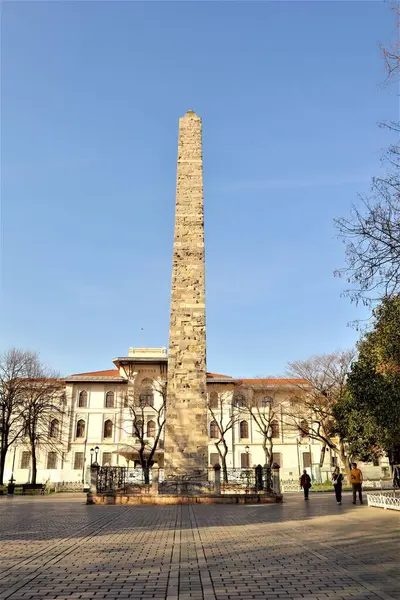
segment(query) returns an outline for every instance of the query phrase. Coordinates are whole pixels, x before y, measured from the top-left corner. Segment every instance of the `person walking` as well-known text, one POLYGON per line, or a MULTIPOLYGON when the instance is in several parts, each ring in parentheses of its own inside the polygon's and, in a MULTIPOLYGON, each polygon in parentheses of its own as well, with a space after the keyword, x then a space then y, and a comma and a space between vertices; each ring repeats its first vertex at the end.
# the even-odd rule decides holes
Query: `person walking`
POLYGON ((300 485, 304 492, 304 499, 307 500, 309 499, 309 490, 311 487, 311 479, 306 470, 304 470, 302 475, 300 479, 300 485))
POLYGON ((341 505, 342 501, 342 490, 343 476, 340 472, 340 471, 339 467, 336 467, 332 475, 332 481, 334 488, 336 499, 338 505, 341 505))
POLYGON ((353 504, 356 505, 356 497, 358 491, 359 500, 360 504, 363 504, 362 492, 362 488, 363 476, 362 471, 358 468, 356 462, 351 464, 352 467, 350 473, 351 482, 352 486, 353 494, 353 504))

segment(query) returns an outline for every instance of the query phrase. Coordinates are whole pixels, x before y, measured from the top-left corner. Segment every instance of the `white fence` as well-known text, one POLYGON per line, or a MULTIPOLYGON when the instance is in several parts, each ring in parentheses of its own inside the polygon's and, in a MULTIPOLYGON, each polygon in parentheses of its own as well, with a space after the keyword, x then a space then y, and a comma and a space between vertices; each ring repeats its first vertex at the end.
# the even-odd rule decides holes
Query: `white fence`
POLYGON ((394 491, 390 492, 379 492, 367 493, 368 506, 378 507, 386 509, 396 510, 400 510, 400 493, 397 493, 394 491))

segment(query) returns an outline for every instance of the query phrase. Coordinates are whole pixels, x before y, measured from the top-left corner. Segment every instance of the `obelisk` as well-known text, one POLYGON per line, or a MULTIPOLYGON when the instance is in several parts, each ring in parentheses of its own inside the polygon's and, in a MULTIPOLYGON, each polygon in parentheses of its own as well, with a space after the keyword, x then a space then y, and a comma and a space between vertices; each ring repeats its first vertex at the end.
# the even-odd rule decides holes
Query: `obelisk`
POLYGON ((170 318, 166 423, 164 461, 166 480, 200 481, 206 477, 208 460, 207 406, 206 391, 206 342, 204 225, 202 163, 202 121, 192 110, 179 120, 179 129, 174 238, 170 318))

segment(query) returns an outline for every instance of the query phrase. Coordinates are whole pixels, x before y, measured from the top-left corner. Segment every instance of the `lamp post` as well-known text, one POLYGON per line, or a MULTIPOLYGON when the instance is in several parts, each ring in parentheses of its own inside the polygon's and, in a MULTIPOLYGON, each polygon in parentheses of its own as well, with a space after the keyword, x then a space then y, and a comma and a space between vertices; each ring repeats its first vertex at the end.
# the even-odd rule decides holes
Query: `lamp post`
POLYGON ((13 476, 14 474, 15 460, 16 450, 16 446, 14 446, 13 459, 12 468, 12 472, 11 477, 9 481, 7 492, 8 494, 12 495, 14 494, 15 486, 15 480, 13 476))
POLYGON ((298 470, 299 478, 301 474, 300 459, 300 448, 301 440, 296 438, 297 453, 298 463, 298 470))
POLYGON ((246 478, 246 488, 245 493, 247 494, 249 493, 250 481, 250 474, 249 455, 249 451, 250 449, 248 445, 246 445, 245 448, 246 455, 247 457, 246 461, 247 465, 246 478))
POLYGON ((90 471, 91 475, 90 488, 87 496, 87 500, 88 504, 94 504, 94 497, 97 492, 98 479, 99 469, 100 468, 97 461, 99 450, 99 446, 94 446, 96 447, 90 449, 91 463, 91 467, 90 471), (94 462, 93 459, 93 454, 94 456, 94 462))
POLYGON ((98 460, 99 446, 95 446, 94 450, 95 452, 95 458, 94 465, 97 466, 98 466, 98 460))

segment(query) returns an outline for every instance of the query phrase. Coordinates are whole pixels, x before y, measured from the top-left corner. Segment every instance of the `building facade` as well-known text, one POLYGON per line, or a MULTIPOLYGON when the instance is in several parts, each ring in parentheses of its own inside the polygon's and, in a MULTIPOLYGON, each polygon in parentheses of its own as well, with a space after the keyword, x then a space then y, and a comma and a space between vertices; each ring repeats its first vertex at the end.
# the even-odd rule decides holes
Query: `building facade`
MULTIPOLYGON (((134 470, 140 466, 139 454, 141 443, 145 443, 145 455, 149 455, 159 437, 150 463, 164 469, 164 441, 165 397, 168 359, 166 349, 148 348, 142 349, 130 348, 128 356, 115 358, 112 370, 75 374, 65 378, 65 406, 62 413, 49 418, 48 439, 38 442, 38 483, 53 482, 88 483, 90 465, 96 458, 100 465, 126 466, 134 470)), ((208 426, 208 464, 210 468, 222 461, 216 445, 221 437, 222 428, 227 445, 226 465, 229 470, 267 463, 268 458, 264 450, 266 424, 269 432, 268 444, 274 461, 280 465, 282 480, 297 479, 305 467, 315 481, 325 481, 339 461, 334 451, 323 452, 323 445, 292 426, 285 417, 292 402, 298 399, 302 389, 306 390, 305 381, 290 379, 235 379, 229 376, 207 373, 208 426)), ((8 452, 6 464, 5 482, 13 475, 17 483, 28 483, 31 476, 31 457, 28 442, 22 437, 8 452)), ((386 464, 364 466, 366 476, 376 479, 385 475, 386 464)))

